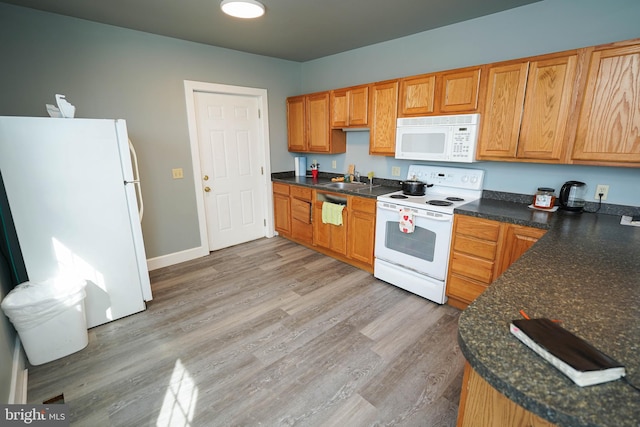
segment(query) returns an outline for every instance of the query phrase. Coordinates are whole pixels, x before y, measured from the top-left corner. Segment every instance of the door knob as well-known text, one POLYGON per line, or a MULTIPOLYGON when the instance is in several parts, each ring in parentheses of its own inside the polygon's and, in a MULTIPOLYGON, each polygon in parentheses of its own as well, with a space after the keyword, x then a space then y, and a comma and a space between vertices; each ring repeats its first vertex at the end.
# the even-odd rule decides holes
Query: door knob
POLYGON ((210 187, 205 187, 204 190, 206 192, 210 192, 211 191, 210 187))
POLYGON ((206 181, 209 179, 208 175, 206 175, 202 178, 206 181))

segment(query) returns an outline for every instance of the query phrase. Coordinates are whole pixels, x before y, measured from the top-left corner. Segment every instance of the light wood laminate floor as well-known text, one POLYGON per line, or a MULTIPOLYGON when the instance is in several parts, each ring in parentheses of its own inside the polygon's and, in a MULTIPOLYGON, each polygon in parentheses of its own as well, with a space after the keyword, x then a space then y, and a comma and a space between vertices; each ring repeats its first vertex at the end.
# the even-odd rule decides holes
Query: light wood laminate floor
POLYGON ((90 329, 88 347, 77 353, 40 366, 29 366, 28 401, 36 404, 64 392, 73 426, 455 426, 464 360, 456 342, 459 311, 446 305, 441 306, 375 279, 372 275, 279 237, 256 241, 217 251, 206 257, 151 272, 154 299, 145 312, 90 329))

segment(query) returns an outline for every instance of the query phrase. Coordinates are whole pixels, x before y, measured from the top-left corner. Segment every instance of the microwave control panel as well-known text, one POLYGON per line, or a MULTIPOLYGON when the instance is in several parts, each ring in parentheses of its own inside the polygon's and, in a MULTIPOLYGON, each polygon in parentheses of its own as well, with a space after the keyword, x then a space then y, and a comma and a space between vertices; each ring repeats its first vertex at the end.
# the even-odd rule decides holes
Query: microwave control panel
POLYGON ((475 157, 475 149, 477 141, 477 125, 468 125, 464 126, 458 126, 453 129, 452 134, 451 156, 451 160, 456 161, 462 161, 464 160, 473 161, 475 157))

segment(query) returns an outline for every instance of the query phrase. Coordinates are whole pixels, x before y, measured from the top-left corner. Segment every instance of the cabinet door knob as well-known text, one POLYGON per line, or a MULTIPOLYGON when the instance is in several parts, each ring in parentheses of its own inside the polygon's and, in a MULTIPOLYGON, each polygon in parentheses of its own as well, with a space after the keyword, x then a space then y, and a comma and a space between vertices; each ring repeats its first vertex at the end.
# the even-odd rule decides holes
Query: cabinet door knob
POLYGON ((210 192, 211 191, 210 187, 205 187, 204 190, 206 192, 210 192))
POLYGON ((208 175, 204 175, 203 180, 205 181, 209 180, 209 179, 208 175))

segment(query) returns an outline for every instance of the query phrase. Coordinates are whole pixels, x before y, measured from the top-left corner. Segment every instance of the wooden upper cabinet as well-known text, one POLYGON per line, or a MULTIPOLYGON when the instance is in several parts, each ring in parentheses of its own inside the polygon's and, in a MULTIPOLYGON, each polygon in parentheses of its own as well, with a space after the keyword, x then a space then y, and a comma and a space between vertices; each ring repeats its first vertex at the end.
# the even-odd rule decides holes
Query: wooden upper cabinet
POLYGON ((435 109, 435 98, 436 78, 435 74, 422 75, 400 79, 400 86, 399 117, 427 115, 434 113, 435 109))
POLYGON ((308 145, 309 151, 316 152, 330 152, 329 112, 330 97, 328 91, 316 94, 306 96, 306 107, 308 114, 308 145))
POLYGON ((288 148, 289 152, 346 153, 346 137, 343 131, 333 131, 330 126, 330 92, 317 93, 287 98, 287 114, 288 148))
POLYGON ((480 66, 472 69, 467 69, 441 73, 439 77, 439 86, 440 92, 439 107, 439 111, 443 113, 473 113, 477 111, 478 107, 478 97, 480 84, 481 70, 480 66))
POLYGON ((341 89, 331 91, 331 126, 335 128, 360 127, 366 127, 368 124, 368 97, 369 89, 367 85, 341 89))
POLYGON ((561 163, 567 160, 567 148, 570 144, 571 135, 569 123, 576 87, 577 53, 553 55, 534 58, 528 61, 496 64, 489 67, 484 112, 481 121, 481 133, 479 138, 477 158, 481 160, 507 160, 538 161, 553 163, 561 163))
POLYGON ((592 52, 589 65, 586 85, 578 122, 578 128, 571 160, 578 162, 606 164, 621 166, 640 166, 640 46, 637 39, 633 45, 597 49, 592 52))
POLYGON ((481 130, 477 150, 477 159, 506 158, 514 158, 516 154, 522 108, 525 92, 528 67, 528 62, 511 64, 491 66, 488 71, 486 98, 483 115, 481 119, 481 130))
POLYGON ((420 75, 400 79, 400 91, 398 117, 404 117, 459 113, 474 113, 478 111, 479 103, 479 98, 481 67, 475 67, 444 72, 420 75))
POLYGON ((287 98, 287 124, 288 146, 288 150, 292 152, 304 152, 308 150, 306 135, 306 116, 305 114, 306 96, 296 96, 294 97, 287 98))
POLYGON ((525 100, 517 152, 517 158, 530 159, 565 160, 567 148, 570 144, 569 135, 569 121, 575 89, 575 84, 577 61, 577 54, 544 60, 532 61, 529 67, 525 100))
POLYGON ((383 82, 375 83, 370 86, 369 112, 370 128, 370 143, 369 152, 373 155, 378 155, 395 156, 395 139, 397 116, 398 94, 398 80, 383 82))
POLYGON ((348 100, 348 89, 331 90, 331 98, 330 102, 331 108, 331 126, 342 128, 348 126, 349 109, 348 100))

